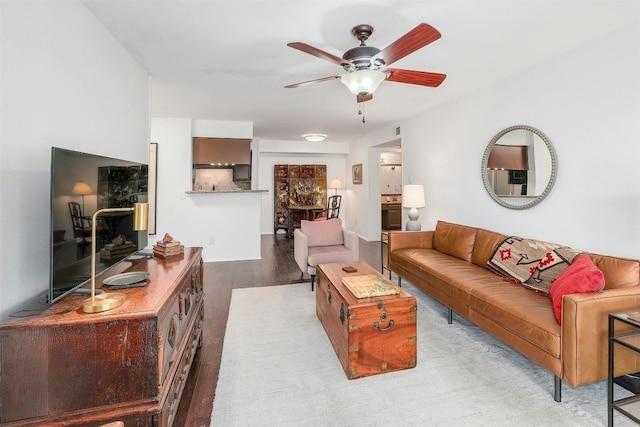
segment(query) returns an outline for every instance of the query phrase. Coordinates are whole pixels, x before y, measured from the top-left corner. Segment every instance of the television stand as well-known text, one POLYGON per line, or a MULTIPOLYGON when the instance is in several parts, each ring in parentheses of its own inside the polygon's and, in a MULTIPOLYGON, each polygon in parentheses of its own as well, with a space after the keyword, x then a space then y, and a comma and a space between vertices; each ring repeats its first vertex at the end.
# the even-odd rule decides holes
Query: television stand
POLYGON ((151 427, 172 425, 195 353, 199 347, 203 328, 203 277, 202 248, 185 248, 184 255, 171 258, 142 258, 118 263, 102 274, 95 285, 101 286, 103 279, 123 272, 146 271, 150 273, 148 286, 121 290, 127 296, 124 304, 111 310, 99 313, 84 313, 81 308, 86 295, 69 294, 37 315, 19 318, 9 318, 0 323, 0 426, 97 426, 121 420, 127 426, 151 427))

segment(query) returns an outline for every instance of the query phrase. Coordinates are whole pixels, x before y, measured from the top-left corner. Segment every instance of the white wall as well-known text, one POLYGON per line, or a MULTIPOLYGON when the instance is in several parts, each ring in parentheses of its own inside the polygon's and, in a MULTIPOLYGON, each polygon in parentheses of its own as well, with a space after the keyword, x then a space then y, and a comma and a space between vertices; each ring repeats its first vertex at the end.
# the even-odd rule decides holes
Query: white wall
MULTIPOLYGON (((509 234, 542 239, 593 252, 640 258, 640 81, 640 32, 636 23, 587 44, 554 60, 401 122, 404 183, 420 183, 425 185, 427 206, 419 211, 423 229, 432 229, 438 219, 483 227, 509 234), (558 177, 550 195, 540 204, 523 212, 507 209, 495 203, 483 189, 480 166, 484 148, 501 129, 517 124, 530 125, 542 130, 550 139, 558 155, 558 177)), ((352 145, 371 147, 391 139, 389 131, 383 129, 352 145)), ((371 208, 378 202, 367 198, 366 192, 358 192, 358 197, 350 202, 371 208)), ((366 148, 358 148, 347 161, 354 164, 367 158, 366 148)), ((358 234, 376 237, 375 229, 360 230, 358 234)), ((403 208, 403 222, 408 214, 403 208)), ((360 209, 358 219, 364 215, 360 209)))
MULTIPOLYGON (((399 124, 395 123, 387 127, 375 130, 368 134, 362 139, 351 144, 351 150, 346 159, 345 172, 349 178, 346 183, 346 197, 343 201, 349 214, 345 225, 347 229, 354 231, 361 238, 371 241, 380 240, 381 222, 380 190, 381 170, 379 162, 381 152, 389 149, 382 145, 399 140, 395 132, 399 124), (351 179, 352 167, 356 164, 363 164, 363 177, 362 184, 353 184, 351 179)), ((406 169, 403 164, 403 176, 405 175, 406 169)), ((403 178, 403 184, 407 182, 403 178)))
POLYGON ((0 235, 4 244, 0 246, 0 318, 4 318, 30 300, 43 300, 49 281, 50 156, 51 146, 55 146, 141 162, 148 162, 149 76, 87 9, 80 1, 53 2, 49 1, 7 2, 3 0, 0 4, 0 126, 0 235))
POLYGON ((390 194, 402 194, 402 165, 390 165, 380 164, 380 193, 389 195, 390 194))
MULTIPOLYGON (((189 118, 152 118, 151 123, 151 142, 158 142, 158 164, 157 235, 150 237, 150 244, 160 238, 167 232, 186 246, 203 246, 203 258, 204 262, 219 261, 257 259, 261 258, 260 247, 260 193, 200 194, 187 194, 191 189, 191 166, 192 136, 213 137, 231 137, 225 129, 230 129, 234 132, 239 128, 246 130, 246 126, 234 126, 234 122, 228 122, 228 127, 218 122, 210 124, 205 120, 193 120, 189 118)), ((245 138, 252 136, 245 133, 234 133, 232 137, 245 138)))
MULTIPOLYGON (((261 230, 262 234, 274 234, 274 164, 325 164, 327 168, 327 185, 333 178, 338 177, 346 187, 351 181, 351 176, 345 174, 345 157, 349 150, 349 144, 333 142, 314 143, 299 141, 259 141, 259 153, 258 183, 260 188, 269 190, 268 193, 263 193, 261 206, 262 212, 261 230)), ((346 190, 338 190, 338 194, 343 196, 339 217, 344 221, 348 215, 348 209, 344 206, 348 197, 346 190)), ((328 190, 328 195, 335 194, 335 190, 328 190)))

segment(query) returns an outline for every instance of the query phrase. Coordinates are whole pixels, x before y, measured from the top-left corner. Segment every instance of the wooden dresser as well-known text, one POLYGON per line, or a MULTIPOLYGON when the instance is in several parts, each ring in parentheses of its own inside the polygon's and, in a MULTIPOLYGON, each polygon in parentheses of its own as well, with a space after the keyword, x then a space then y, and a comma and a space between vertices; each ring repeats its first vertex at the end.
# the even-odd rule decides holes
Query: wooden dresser
POLYGON ((201 248, 185 248, 184 256, 169 259, 140 257, 117 264, 97 279, 97 287, 106 278, 122 272, 147 271, 151 274, 148 286, 123 290, 127 298, 123 305, 107 312, 87 314, 79 308, 87 295, 71 295, 39 312, 24 311, 17 314, 29 317, 13 317, 0 324, 0 426, 98 426, 114 421, 123 421, 125 426, 171 426, 174 418, 195 353, 200 343, 203 325, 203 269, 201 248))

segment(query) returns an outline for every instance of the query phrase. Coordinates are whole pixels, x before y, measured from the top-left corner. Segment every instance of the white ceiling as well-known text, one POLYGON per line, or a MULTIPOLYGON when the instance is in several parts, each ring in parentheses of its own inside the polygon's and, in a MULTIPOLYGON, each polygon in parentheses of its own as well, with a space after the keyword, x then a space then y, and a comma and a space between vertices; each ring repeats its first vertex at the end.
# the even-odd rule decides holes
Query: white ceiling
POLYGON ((472 0, 366 1, 297 0, 289 1, 257 0, 84 0, 85 4, 152 76, 152 115, 156 117, 189 117, 199 119, 254 121, 254 135, 263 139, 299 140, 302 133, 327 133, 330 141, 348 141, 387 125, 395 125, 400 120, 548 60, 637 19, 637 8, 632 2, 598 1, 519 0, 499 1, 472 0), (439 88, 432 88, 386 81, 381 84, 372 101, 365 103, 366 123, 362 123, 355 98, 338 79, 294 89, 284 89, 285 85, 343 73, 339 66, 285 46, 291 41, 301 41, 338 56, 359 43, 349 32, 354 25, 366 23, 375 28, 367 44, 382 49, 420 23, 425 22, 440 30, 442 38, 393 64, 397 68, 445 73, 448 77, 439 88))

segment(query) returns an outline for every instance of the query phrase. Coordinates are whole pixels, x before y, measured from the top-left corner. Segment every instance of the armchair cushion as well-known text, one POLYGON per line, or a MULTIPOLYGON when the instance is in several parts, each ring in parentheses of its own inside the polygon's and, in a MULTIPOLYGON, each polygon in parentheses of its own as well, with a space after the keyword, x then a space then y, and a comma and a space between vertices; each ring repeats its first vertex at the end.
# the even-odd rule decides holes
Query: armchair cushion
POLYGON ((329 246, 342 245, 344 242, 343 236, 342 223, 340 219, 337 218, 324 221, 301 221, 301 230, 308 238, 308 247, 314 247, 329 246))
POLYGON ((355 261, 357 260, 357 254, 352 250, 342 245, 337 246, 326 246, 310 248, 308 256, 308 266, 317 266, 318 264, 335 263, 355 261))

